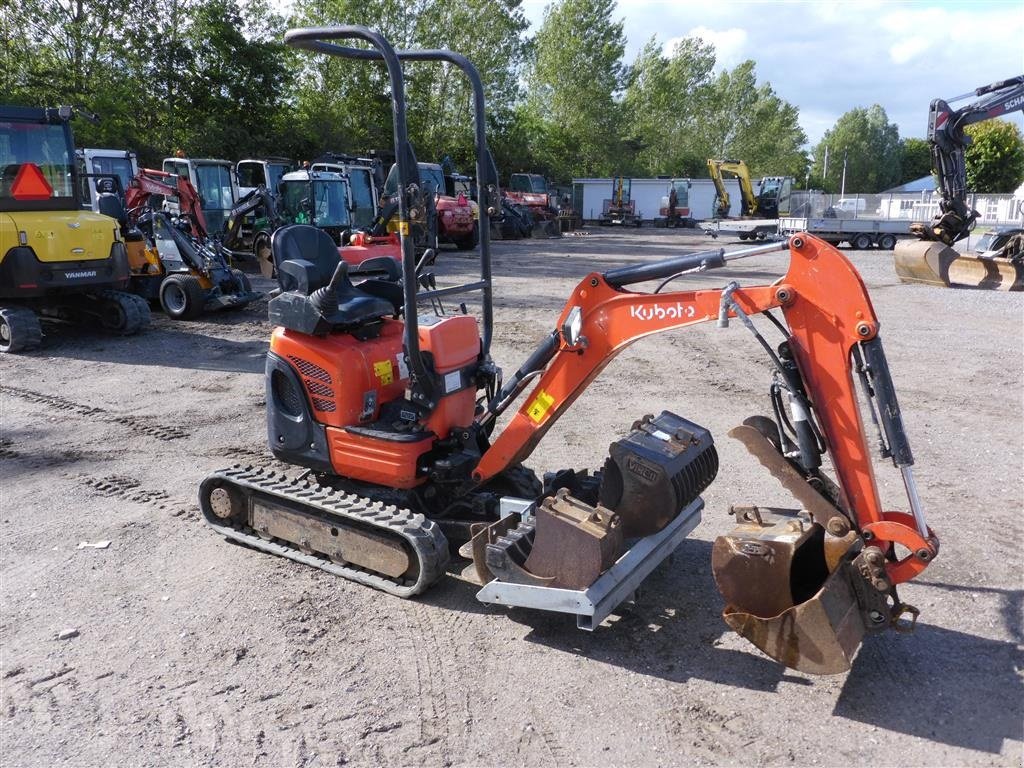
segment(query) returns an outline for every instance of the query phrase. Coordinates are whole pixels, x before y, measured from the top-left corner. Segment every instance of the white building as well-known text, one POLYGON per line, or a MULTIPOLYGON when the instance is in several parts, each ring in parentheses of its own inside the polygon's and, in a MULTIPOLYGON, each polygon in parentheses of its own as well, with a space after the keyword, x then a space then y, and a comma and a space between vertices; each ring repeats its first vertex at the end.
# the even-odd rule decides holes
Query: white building
MULTIPOLYGON (((585 221, 598 221, 604 209, 605 201, 612 200, 614 179, 609 178, 573 178, 574 206, 585 221)), ((658 216, 663 197, 667 196, 670 178, 643 179, 634 177, 631 181, 631 198, 635 203, 636 211, 646 223, 658 216)), ((712 179, 691 179, 689 197, 690 217, 696 220, 712 218, 716 194, 712 179)), ((730 198, 730 216, 740 216, 742 209, 742 200, 738 181, 734 178, 724 180, 730 198)))

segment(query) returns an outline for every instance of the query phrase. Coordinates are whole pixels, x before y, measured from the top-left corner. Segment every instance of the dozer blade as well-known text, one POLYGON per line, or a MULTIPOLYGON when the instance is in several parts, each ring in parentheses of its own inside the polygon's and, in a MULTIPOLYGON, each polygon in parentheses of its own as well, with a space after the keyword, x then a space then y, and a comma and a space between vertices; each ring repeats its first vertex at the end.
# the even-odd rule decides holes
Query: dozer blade
POLYGON ((773 659, 789 667, 812 674, 835 674, 847 671, 867 629, 865 616, 872 615, 871 630, 887 626, 887 583, 884 579, 884 559, 875 548, 858 555, 850 548, 856 536, 833 537, 803 511, 751 507, 736 509, 737 527, 729 534, 717 538, 712 551, 712 569, 717 585, 727 604, 722 615, 728 625, 773 659), (831 554, 825 538, 834 539, 831 554), (837 547, 846 547, 836 561, 837 547))
POLYGON ((904 240, 897 243, 894 253, 894 268, 901 281, 949 287, 956 286, 974 287, 992 290, 1017 291, 1024 290, 1024 263, 1017 263, 1001 258, 984 258, 960 253, 941 242, 904 240))

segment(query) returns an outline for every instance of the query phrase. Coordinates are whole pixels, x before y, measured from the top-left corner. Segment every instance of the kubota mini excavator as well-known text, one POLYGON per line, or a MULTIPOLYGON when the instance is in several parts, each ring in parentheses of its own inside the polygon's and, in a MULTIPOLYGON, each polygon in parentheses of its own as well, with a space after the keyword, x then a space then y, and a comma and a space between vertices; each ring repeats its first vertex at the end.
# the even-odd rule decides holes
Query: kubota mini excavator
POLYGON ((668 411, 638 420, 625 438, 615 441, 600 472, 554 472, 543 485, 522 465, 545 434, 620 350, 647 335, 715 320, 725 327, 735 318, 755 336, 771 363, 769 395, 772 417, 752 417, 731 432, 798 499, 802 510, 735 507, 736 528, 713 545, 712 571, 726 600, 725 621, 775 660, 812 673, 845 671, 865 634, 884 630, 917 611, 898 600, 897 586, 922 572, 938 553, 938 540, 926 524, 911 469, 913 460, 879 334, 880 325, 861 278, 845 256, 823 241, 804 235, 726 255, 723 251, 686 255, 589 274, 575 287, 550 334, 507 380, 490 356, 493 310, 488 218, 500 204, 497 173, 486 144, 482 82, 468 59, 448 51, 395 51, 380 34, 359 26, 290 30, 284 40, 296 48, 385 64, 391 85, 398 176, 398 223, 403 254, 401 279, 369 279, 354 285, 329 236, 312 227, 286 226, 274 235, 282 292, 269 302, 273 333, 266 369, 268 440, 275 457, 308 469, 299 480, 249 466, 216 471, 201 484, 199 499, 206 522, 226 537, 404 598, 419 594, 445 573, 453 546, 473 561, 466 574, 481 583, 480 601, 575 613, 582 628, 592 628, 630 594, 700 520, 701 494, 718 472, 718 457, 709 431, 668 411), (419 273, 408 221, 423 202, 415 155, 407 139, 402 61, 445 61, 462 69, 473 85, 481 228, 479 279, 440 288, 419 273), (730 259, 788 249, 789 271, 773 284, 676 291, 669 284, 682 274, 723 266, 730 259), (881 505, 855 383, 859 381, 882 451, 901 471, 911 512, 889 511, 881 505), (481 317, 437 312, 440 300, 468 294, 478 297, 481 317), (780 340, 772 346, 754 320, 761 314, 780 340), (328 41, 354 39, 373 46, 359 49, 328 41), (835 482, 822 469, 827 455, 836 473, 835 482), (495 424, 515 408, 501 430, 495 424), (653 292, 636 288, 656 281, 653 292))
POLYGON ((919 240, 902 240, 896 246, 894 254, 895 271, 901 280, 949 287, 954 285, 1013 291, 1024 290, 1024 257, 981 257, 956 251, 952 246, 969 235, 979 215, 968 205, 965 151, 971 140, 964 130, 969 125, 1018 111, 1024 111, 1024 74, 979 88, 972 92, 948 100, 936 99, 930 103, 928 137, 941 197, 938 214, 930 224, 913 223, 910 230, 919 240), (973 96, 980 98, 956 111, 949 104, 973 96))

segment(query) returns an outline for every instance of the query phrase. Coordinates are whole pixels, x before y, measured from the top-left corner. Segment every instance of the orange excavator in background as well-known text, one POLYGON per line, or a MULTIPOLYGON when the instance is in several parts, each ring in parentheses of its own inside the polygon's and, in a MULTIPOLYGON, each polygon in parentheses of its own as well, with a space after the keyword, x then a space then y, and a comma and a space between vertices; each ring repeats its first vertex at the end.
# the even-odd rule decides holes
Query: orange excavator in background
POLYGON ((194 319, 207 310, 244 307, 261 295, 252 291, 247 275, 230 265, 221 244, 208 238, 206 221, 197 191, 187 178, 151 169, 140 169, 124 191, 118 190, 119 180, 113 175, 96 174, 97 207, 99 212, 118 221, 126 247, 131 271, 130 290, 148 301, 159 301, 165 313, 175 319, 194 319), (150 206, 154 199, 172 197, 178 201, 179 212, 176 216, 150 206))
POLYGON ((329 235, 299 224, 277 230, 274 245, 282 291, 268 305, 274 329, 265 373, 268 440, 275 458, 307 469, 300 479, 241 465, 213 473, 200 485, 199 500, 206 523, 228 538, 400 597, 416 596, 444 575, 455 552, 469 561, 461 576, 480 585, 479 601, 574 614, 581 629, 593 629, 630 595, 700 521, 701 493, 718 474, 718 458, 712 435, 699 424, 667 411, 636 420, 625 437, 613 442, 601 470, 549 472, 543 483, 523 464, 552 426, 621 350, 645 336, 710 321, 727 328, 734 319, 751 332, 770 362, 769 417, 753 416, 731 432, 795 496, 801 508, 736 507, 736 529, 714 542, 712 564, 730 626, 782 664, 815 674, 845 671, 865 634, 885 630, 918 613, 897 596, 897 587, 922 572, 938 553, 938 540, 925 521, 911 468, 913 459, 880 337, 880 324, 858 272, 834 247, 807 235, 735 252, 695 253, 583 276, 540 346, 506 379, 492 357, 493 307, 488 218, 500 205, 497 175, 486 141, 482 82, 468 59, 448 51, 395 51, 383 37, 363 26, 289 30, 284 40, 296 48, 385 64, 394 106, 402 275, 353 282, 329 235), (415 155, 407 138, 402 61, 443 61, 461 68, 473 85, 477 175, 480 185, 480 272, 465 283, 441 287, 418 266, 408 222, 423 199, 415 155), (785 250, 790 255, 786 276, 768 285, 671 290, 672 280, 747 256, 785 250), (877 434, 880 453, 900 469, 911 511, 883 507, 857 392, 858 381, 877 434), (444 311, 442 300, 473 296, 481 317, 444 311), (372 48, 340 46, 338 40, 362 40, 372 48), (824 470, 826 456, 836 472, 834 481, 824 470), (779 337, 771 344, 762 327, 779 337))
POLYGON ((979 88, 974 91, 948 100, 936 99, 931 102, 927 138, 931 145, 933 164, 942 198, 939 207, 939 214, 929 223, 913 223, 910 230, 919 240, 902 240, 895 247, 894 268, 901 281, 946 286, 962 286, 1015 291, 1024 290, 1024 256, 983 256, 957 252, 952 246, 970 235, 979 214, 968 205, 965 151, 971 140, 964 130, 969 125, 1024 110, 1024 74, 979 88), (949 103, 972 97, 979 97, 976 101, 955 111, 949 103))

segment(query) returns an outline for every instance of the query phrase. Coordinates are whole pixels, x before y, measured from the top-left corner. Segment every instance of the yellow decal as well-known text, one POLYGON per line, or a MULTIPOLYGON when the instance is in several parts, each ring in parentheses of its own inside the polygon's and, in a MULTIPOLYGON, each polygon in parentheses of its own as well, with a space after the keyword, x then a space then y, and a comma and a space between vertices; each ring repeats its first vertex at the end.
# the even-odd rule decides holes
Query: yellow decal
POLYGON ((539 423, 544 419, 554 402, 554 398, 542 389, 538 393, 527 409, 527 414, 535 423, 539 423))
POLYGON ((394 378, 392 362, 389 360, 373 363, 374 374, 380 381, 380 385, 385 386, 391 384, 394 378))
POLYGON ((397 231, 401 235, 406 236, 410 236, 410 225, 409 221, 398 221, 397 231))

